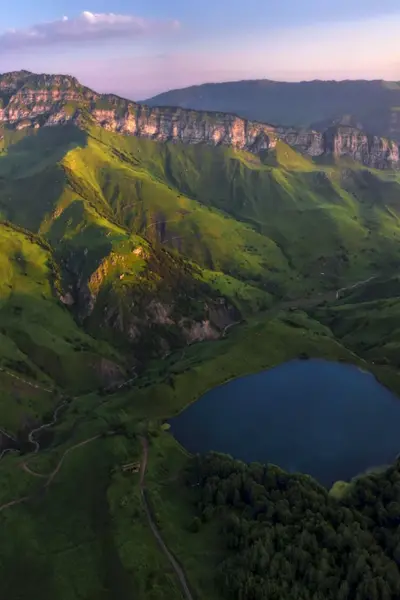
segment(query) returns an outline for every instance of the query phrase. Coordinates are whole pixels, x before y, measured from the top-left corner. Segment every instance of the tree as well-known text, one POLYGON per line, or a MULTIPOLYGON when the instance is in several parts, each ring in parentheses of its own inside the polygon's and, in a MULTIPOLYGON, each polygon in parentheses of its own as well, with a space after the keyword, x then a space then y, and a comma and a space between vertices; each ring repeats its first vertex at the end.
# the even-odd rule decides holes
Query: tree
POLYGON ((194 533, 196 533, 200 530, 201 524, 201 520, 196 516, 195 516, 192 521, 190 525, 190 531, 194 533))

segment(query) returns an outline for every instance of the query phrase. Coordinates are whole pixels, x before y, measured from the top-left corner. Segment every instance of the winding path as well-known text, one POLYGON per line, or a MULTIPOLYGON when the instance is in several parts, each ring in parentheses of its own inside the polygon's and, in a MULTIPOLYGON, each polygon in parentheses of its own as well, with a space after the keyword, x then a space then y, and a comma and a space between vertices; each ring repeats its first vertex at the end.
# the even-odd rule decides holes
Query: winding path
POLYGON ((377 275, 374 275, 364 280, 356 282, 356 283, 350 286, 344 287, 337 290, 336 295, 336 299, 340 299, 340 293, 345 291, 354 289, 374 279, 376 279, 377 275))
POLYGON ((22 462, 21 465, 22 469, 27 473, 35 477, 42 478, 46 479, 48 476, 43 474, 38 473, 32 470, 27 463, 28 462, 22 462))
POLYGON ((34 439, 35 434, 39 432, 56 424, 57 422, 59 413, 61 409, 69 403, 67 401, 63 401, 54 411, 52 420, 48 423, 46 423, 30 431, 28 438, 29 442, 34 446, 34 453, 38 453, 40 449, 39 442, 34 439))
POLYGON ((85 445, 99 438, 101 434, 98 434, 80 442, 70 447, 64 452, 59 461, 56 467, 53 472, 49 475, 45 485, 45 487, 49 487, 52 482, 60 470, 66 456, 70 453, 76 449, 85 445))
POLYGON ((11 434, 6 431, 2 428, 0 426, 0 434, 1 434, 6 437, 7 437, 12 440, 12 441, 17 442, 17 440, 14 435, 11 434))
MULTIPOLYGON (((40 451, 40 446, 38 441, 34 439, 36 434, 55 425, 58 421, 59 413, 69 402, 65 399, 61 404, 56 407, 51 421, 33 429, 29 432, 28 437, 29 442, 34 446, 34 453, 36 454, 40 451)), ((0 370, 30 386, 48 392, 53 391, 39 385, 33 384, 30 382, 13 374, 0 366, 0 370)), ((115 393, 135 381, 138 376, 135 372, 134 376, 129 379, 124 381, 115 388, 115 393)), ((0 452, 0 460, 8 453, 15 452, 19 453, 20 451, 16 449, 11 449, 7 448, 0 452)), ((15 437, 4 430, 0 428, 0 433, 9 438, 16 443, 17 441, 15 437)), ((28 468, 25 467, 26 463, 23 463, 23 468, 34 476, 36 474, 28 468)), ((76 396, 70 399, 73 400, 77 400, 82 396, 76 396)), ((87 394, 83 394, 83 397, 87 394)), ((37 473, 36 476, 40 476, 37 473)))
POLYGON ((143 436, 141 440, 143 452, 142 456, 142 460, 140 468, 140 491, 143 504, 149 525, 161 549, 167 557, 177 576, 181 585, 184 595, 187 600, 194 600, 193 596, 189 588, 186 577, 182 568, 172 554, 165 543, 156 524, 153 519, 148 501, 145 492, 145 476, 148 459, 148 440, 143 436))
MULTIPOLYGON (((40 448, 39 443, 32 438, 38 432, 44 429, 53 425, 57 422, 58 414, 60 409, 68 403, 65 400, 61 405, 56 408, 53 414, 53 418, 51 422, 43 425, 30 431, 28 437, 29 442, 34 446, 34 452, 37 453, 40 448)), ((48 393, 52 393, 52 390, 31 382, 23 378, 16 375, 0 366, 0 371, 15 379, 20 381, 29 386, 36 389, 40 389, 48 393)), ((6 454, 14 452, 18 453, 21 452, 17 449, 7 448, 0 452, 0 461, 6 454)), ((0 428, 0 433, 12 440, 12 441, 17 442, 17 439, 11 434, 0 428)))
POLYGON ((6 448, 8 449, 4 449, 0 454, 0 461, 6 454, 11 453, 18 453, 19 455, 20 451, 18 449, 6 448))
MULTIPOLYGON (((76 449, 85 445, 99 438, 100 434, 82 441, 81 441, 65 450, 60 459, 56 467, 50 474, 46 475, 40 474, 32 471, 26 463, 22 463, 22 467, 23 467, 25 471, 34 476, 45 479, 44 489, 50 486, 56 476, 59 472, 64 461, 67 455, 76 449)), ((30 496, 26 496, 13 500, 0 506, 0 512, 10 507, 24 502, 30 499, 30 496)))

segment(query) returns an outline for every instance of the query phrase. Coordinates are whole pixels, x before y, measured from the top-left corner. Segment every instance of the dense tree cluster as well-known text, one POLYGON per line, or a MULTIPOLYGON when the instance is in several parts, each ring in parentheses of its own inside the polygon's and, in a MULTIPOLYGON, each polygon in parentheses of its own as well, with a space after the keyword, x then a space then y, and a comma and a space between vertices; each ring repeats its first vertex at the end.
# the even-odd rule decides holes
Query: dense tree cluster
POLYGON ((204 457, 195 457, 189 475, 189 485, 198 485, 200 496, 199 506, 203 522, 212 519, 220 520, 222 538, 226 546, 226 557, 218 567, 217 576, 218 584, 227 599, 245 600, 387 600, 400 598, 400 530, 400 463, 382 475, 371 475, 358 481, 342 501, 335 500, 326 490, 310 477, 303 475, 290 475, 271 465, 252 464, 248 465, 224 455, 212 453, 204 457))

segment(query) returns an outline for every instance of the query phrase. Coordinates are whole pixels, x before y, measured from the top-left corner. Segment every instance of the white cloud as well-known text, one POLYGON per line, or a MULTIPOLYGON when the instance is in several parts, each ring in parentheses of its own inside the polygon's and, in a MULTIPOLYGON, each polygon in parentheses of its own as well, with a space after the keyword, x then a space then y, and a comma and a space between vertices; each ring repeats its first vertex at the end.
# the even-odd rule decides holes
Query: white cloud
POLYGON ((0 33, 0 51, 9 51, 49 45, 76 44, 93 41, 98 41, 116 38, 121 39, 131 39, 175 30, 179 28, 179 22, 174 20, 164 21, 150 20, 131 15, 123 15, 111 13, 93 13, 85 10, 78 17, 70 18, 64 16, 56 21, 40 23, 24 29, 13 29, 0 33))

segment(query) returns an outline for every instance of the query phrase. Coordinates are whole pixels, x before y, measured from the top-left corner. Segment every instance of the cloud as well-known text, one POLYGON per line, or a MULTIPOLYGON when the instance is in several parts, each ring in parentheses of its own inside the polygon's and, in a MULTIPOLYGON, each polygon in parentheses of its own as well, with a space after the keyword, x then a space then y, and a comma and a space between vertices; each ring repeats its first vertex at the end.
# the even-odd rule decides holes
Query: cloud
POLYGON ((159 21, 146 19, 131 15, 123 15, 111 13, 93 13, 85 10, 77 17, 71 19, 65 16, 56 21, 40 23, 24 29, 13 29, 0 33, 0 51, 22 50, 37 47, 53 45, 79 44, 94 41, 104 41, 117 38, 127 40, 134 39, 144 36, 148 36, 165 32, 171 32, 179 29, 179 22, 174 20, 159 21))

